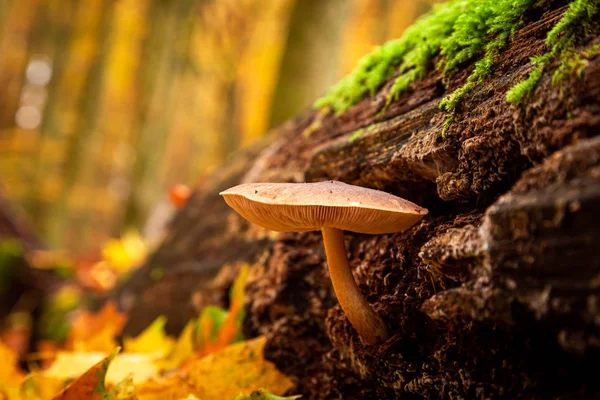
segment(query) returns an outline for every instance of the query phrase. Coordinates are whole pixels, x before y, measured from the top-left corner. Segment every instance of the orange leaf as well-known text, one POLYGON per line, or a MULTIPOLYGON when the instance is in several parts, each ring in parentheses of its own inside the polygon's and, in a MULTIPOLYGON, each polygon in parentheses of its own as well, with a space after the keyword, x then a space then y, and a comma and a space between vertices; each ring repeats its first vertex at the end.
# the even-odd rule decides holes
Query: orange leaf
POLYGON ((244 309, 245 295, 245 288, 248 271, 248 266, 244 265, 240 270, 238 277, 235 280, 232 287, 230 295, 230 307, 229 312, 219 332, 218 340, 219 348, 222 348, 235 341, 236 337, 241 330, 241 326, 245 315, 244 309))
POLYGON ((114 338, 120 333, 126 321, 126 315, 118 310, 113 300, 107 302, 99 312, 95 313, 90 313, 81 309, 80 314, 71 322, 68 339, 65 348, 77 351, 99 351, 108 353, 114 349, 117 345, 114 338))
POLYGON ((120 350, 118 347, 113 353, 93 366, 58 394, 51 400, 105 400, 110 397, 105 386, 105 381, 106 373, 110 364, 120 350))

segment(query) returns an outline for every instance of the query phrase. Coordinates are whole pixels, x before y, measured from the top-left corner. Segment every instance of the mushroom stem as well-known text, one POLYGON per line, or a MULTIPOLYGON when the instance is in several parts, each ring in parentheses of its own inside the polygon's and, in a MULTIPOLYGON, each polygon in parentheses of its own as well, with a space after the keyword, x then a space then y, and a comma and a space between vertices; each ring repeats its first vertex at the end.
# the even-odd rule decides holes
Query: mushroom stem
POLYGON ((373 345, 378 343, 388 338, 388 333, 386 325, 379 315, 375 313, 361 293, 355 281, 350 268, 344 241, 344 233, 341 229, 326 227, 322 227, 322 232, 325 250, 332 283, 337 298, 345 314, 358 333, 363 343, 373 345))

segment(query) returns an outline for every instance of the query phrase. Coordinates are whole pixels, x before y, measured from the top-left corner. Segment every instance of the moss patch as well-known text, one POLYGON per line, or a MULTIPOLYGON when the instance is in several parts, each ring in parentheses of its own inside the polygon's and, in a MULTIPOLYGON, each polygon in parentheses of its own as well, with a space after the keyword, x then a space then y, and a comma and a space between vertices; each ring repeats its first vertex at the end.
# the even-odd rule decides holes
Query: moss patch
MULTIPOLYGON (((442 100, 439 107, 448 113, 444 131, 453 120, 456 108, 466 94, 488 77, 493 70, 497 54, 504 48, 515 31, 523 25, 525 16, 529 10, 540 7, 545 3, 537 0, 451 0, 445 3, 434 5, 431 11, 417 20, 399 39, 387 42, 362 59, 354 71, 332 87, 326 95, 316 101, 314 106, 318 108, 329 106, 339 114, 368 95, 373 95, 393 73, 399 73, 388 94, 388 102, 395 99, 415 81, 425 76, 427 72, 437 69, 448 75, 467 63, 476 60, 474 69, 464 85, 442 100), (436 66, 433 61, 436 55, 441 56, 436 66)), ((512 89, 507 96, 508 101, 517 102, 525 98, 535 87, 547 64, 557 56, 563 56, 572 47, 577 33, 591 21, 598 11, 598 0, 576 0, 571 2, 567 12, 548 34, 547 42, 551 50, 547 53, 531 60, 536 65, 529 78, 512 89)), ((562 71, 570 71, 567 66, 562 71)))
POLYGON ((393 93, 397 95, 407 88, 409 84, 422 77, 432 68, 431 61, 436 54, 440 52, 443 44, 452 33, 456 22, 464 11, 470 1, 464 0, 452 0, 447 3, 434 5, 431 11, 417 20, 412 26, 407 29, 401 38, 390 41, 378 47, 371 53, 362 58, 357 67, 348 75, 331 88, 327 94, 315 102, 315 107, 319 108, 329 106, 339 113, 355 104, 367 95, 373 95, 386 80, 396 72, 396 67, 400 66, 401 75, 397 78, 394 84, 393 93))
MULTIPOLYGON (((507 92, 507 101, 513 104, 519 104, 526 100, 533 92, 548 65, 556 58, 560 58, 560 64, 553 76, 552 83, 556 85, 566 77, 576 72, 580 75, 587 64, 578 54, 574 54, 573 49, 577 34, 586 29, 598 13, 599 0, 576 0, 571 3, 568 10, 560 20, 547 35, 546 41, 549 51, 542 55, 534 57, 531 60, 535 67, 530 73, 527 79, 517 84, 507 92)), ((582 53, 594 53, 599 50, 595 45, 582 53)))

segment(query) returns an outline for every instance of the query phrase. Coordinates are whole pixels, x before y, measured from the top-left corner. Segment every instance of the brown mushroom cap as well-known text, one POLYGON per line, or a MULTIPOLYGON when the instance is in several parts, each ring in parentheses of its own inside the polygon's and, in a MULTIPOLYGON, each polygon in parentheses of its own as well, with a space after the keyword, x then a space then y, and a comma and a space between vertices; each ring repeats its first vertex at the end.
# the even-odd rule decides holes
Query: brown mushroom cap
POLYGON ((428 210, 408 201, 385 192, 334 181, 312 183, 251 183, 238 185, 220 193, 224 198, 227 204, 248 220, 270 230, 288 232, 297 232, 319 230, 323 227, 330 227, 359 233, 380 234, 398 232, 409 228, 427 214, 428 210))

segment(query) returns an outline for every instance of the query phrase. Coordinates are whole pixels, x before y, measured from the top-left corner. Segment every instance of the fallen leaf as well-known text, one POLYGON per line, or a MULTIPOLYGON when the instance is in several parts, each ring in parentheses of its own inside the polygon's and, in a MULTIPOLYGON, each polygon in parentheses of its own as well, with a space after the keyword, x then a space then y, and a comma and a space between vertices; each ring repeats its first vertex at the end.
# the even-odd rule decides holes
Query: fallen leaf
POLYGON ((224 322, 219 334, 218 342, 221 347, 243 339, 243 336, 241 335, 242 325, 245 315, 244 305, 245 301, 245 290, 246 280, 248 273, 248 266, 244 265, 240 270, 238 275, 234 281, 230 293, 230 308, 226 319, 224 322))
POLYGON ((13 398, 18 394, 20 383, 24 378, 24 374, 19 369, 17 365, 18 359, 14 350, 0 340, 0 360, 3 360, 0 363, 0 398, 5 397, 9 399, 13 398))
POLYGON ((157 356, 163 356, 169 353, 173 347, 175 343, 173 339, 166 335, 164 327, 165 327, 167 320, 165 316, 159 316, 143 331, 136 338, 124 338, 124 348, 126 352, 135 353, 148 353, 157 354, 157 356))
POLYGON ((230 305, 229 312, 215 306, 208 306, 204 308, 199 318, 198 325, 198 332, 196 336, 196 342, 199 356, 203 356, 219 350, 230 344, 243 340, 242 329, 242 325, 245 314, 244 306, 245 298, 245 286, 248 273, 248 265, 243 265, 233 283, 230 293, 230 305))
POLYGON ((268 388, 275 394, 279 396, 295 386, 292 380, 281 372, 270 362, 264 359, 263 352, 266 338, 262 336, 251 340, 235 343, 195 361, 188 366, 186 382, 193 389, 192 393, 202 400, 212 400, 231 399, 240 393, 249 394, 253 391, 263 388, 268 388))
MULTIPOLYGON (((106 375, 106 382, 115 384, 121 381, 131 374, 134 382, 143 382, 158 375, 159 369, 155 363, 156 358, 149 354, 141 354, 123 353, 118 355, 112 360, 110 369, 106 375)), ((43 377, 53 379, 67 380, 76 378, 92 367, 106 357, 106 353, 96 352, 59 352, 54 363, 47 370, 43 371, 43 377)))
POLYGON ((187 398, 192 391, 192 388, 188 386, 186 382, 179 376, 173 376, 166 379, 155 379, 147 381, 140 385, 136 385, 136 392, 139 400, 178 400, 187 398))
POLYGON ((199 355, 205 355, 218 350, 223 347, 219 343, 219 333, 227 317, 228 312, 216 306, 206 306, 202 311, 198 320, 198 330, 196 336, 196 344, 199 355))
POLYGON ((197 327, 197 323, 194 319, 187 323, 172 349, 168 354, 161 359, 157 360, 156 363, 160 368, 167 370, 179 367, 180 365, 194 353, 194 336, 196 333, 197 327))
POLYGON ((107 392, 105 385, 105 379, 107 372, 109 366, 120 350, 118 347, 107 357, 98 362, 65 388, 51 400, 110 400, 111 394, 107 392))
POLYGON ((264 359, 263 351, 266 338, 262 336, 254 339, 233 344, 200 359, 194 359, 186 365, 186 370, 167 379, 157 380, 152 380, 136 385, 136 391, 140 400, 180 400, 191 394, 202 400, 213 400, 232 399, 240 394, 249 395, 254 391, 267 387, 275 395, 280 395, 295 386, 293 381, 281 372, 270 362, 264 359))
POLYGON ((66 343, 65 348, 70 350, 84 352, 103 352, 108 353, 112 351, 117 345, 115 338, 121 331, 126 321, 126 317, 124 313, 119 312, 114 301, 111 300, 105 303, 101 310, 96 313, 91 313, 81 309, 71 323, 68 337, 66 343))
POLYGON ((120 273, 126 272, 140 265, 144 260, 148 251, 146 244, 138 232, 134 230, 130 230, 123 235, 120 239, 114 239, 107 241, 102 251, 103 258, 110 263, 111 266, 120 273))
POLYGON ((19 400, 41 400, 50 399, 64 388, 67 382, 61 379, 50 378, 45 376, 39 371, 35 371, 28 375, 21 384, 21 388, 19 400))
POLYGON ((274 395, 269 391, 265 389, 261 389, 254 391, 248 395, 240 394, 232 400, 294 400, 303 396, 299 395, 296 395, 284 397, 274 395))

